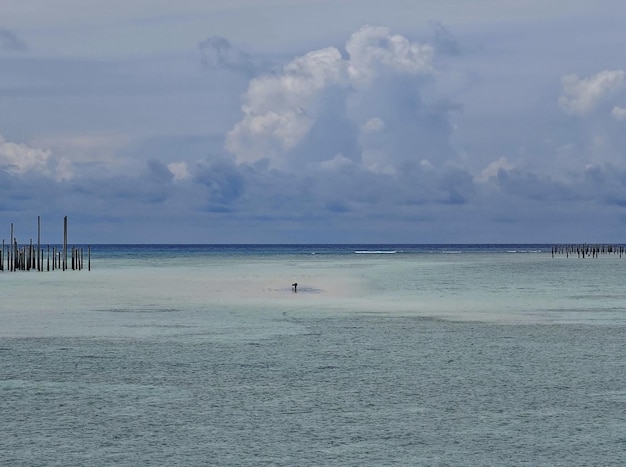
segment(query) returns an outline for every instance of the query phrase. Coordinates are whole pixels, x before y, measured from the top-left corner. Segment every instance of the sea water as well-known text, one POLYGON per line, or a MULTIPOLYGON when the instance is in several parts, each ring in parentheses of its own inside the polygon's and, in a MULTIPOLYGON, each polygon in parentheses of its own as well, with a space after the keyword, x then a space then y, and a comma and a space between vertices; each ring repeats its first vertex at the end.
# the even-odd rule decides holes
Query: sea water
POLYGON ((626 319, 626 259, 614 254, 591 258, 552 256, 548 245, 327 245, 257 246, 93 245, 90 271, 0 272, 0 465, 623 465, 626 461, 626 353, 624 342, 626 319))

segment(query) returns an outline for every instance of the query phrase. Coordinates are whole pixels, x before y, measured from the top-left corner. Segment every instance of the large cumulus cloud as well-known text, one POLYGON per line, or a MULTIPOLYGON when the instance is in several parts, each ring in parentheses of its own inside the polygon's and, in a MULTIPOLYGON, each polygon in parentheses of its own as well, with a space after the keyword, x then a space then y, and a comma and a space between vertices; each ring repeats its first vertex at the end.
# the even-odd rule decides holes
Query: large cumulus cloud
POLYGON ((335 47, 316 50, 296 58, 276 73, 263 75, 251 81, 242 105, 243 119, 228 133, 226 147, 240 162, 255 163, 262 161, 274 168, 289 169, 323 163, 327 166, 335 161, 349 161, 371 171, 391 173, 401 169, 402 164, 440 155, 447 143, 451 127, 448 121, 448 109, 435 102, 425 102, 422 95, 425 84, 433 73, 433 49, 430 45, 414 42, 383 27, 363 26, 350 37, 343 52, 335 47))

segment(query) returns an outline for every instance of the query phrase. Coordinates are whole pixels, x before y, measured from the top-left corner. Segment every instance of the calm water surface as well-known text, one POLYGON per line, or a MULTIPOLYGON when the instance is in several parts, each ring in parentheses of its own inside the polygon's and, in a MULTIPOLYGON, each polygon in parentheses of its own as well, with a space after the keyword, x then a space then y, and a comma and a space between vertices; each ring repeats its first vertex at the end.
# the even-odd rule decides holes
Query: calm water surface
POLYGON ((623 465, 626 461, 626 352, 624 347, 626 260, 612 255, 595 259, 551 258, 549 246, 302 246, 284 247, 94 246, 91 272, 1 273, 0 328, 0 465, 623 465), (295 279, 300 285, 296 294, 289 286, 295 279))

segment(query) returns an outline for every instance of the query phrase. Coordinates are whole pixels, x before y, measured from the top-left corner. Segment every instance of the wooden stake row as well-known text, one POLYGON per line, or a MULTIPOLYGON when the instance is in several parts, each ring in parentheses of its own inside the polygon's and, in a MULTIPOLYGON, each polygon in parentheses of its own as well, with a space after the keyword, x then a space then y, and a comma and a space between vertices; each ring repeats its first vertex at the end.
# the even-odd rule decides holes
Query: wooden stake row
MULTIPOLYGON (((38 215, 38 226, 37 245, 33 244, 32 238, 28 245, 20 245, 14 235, 14 226, 11 222, 10 231, 10 241, 6 245, 4 238, 2 241, 2 249, 0 252, 0 271, 47 271, 59 269, 64 271, 68 269, 68 241, 67 216, 64 217, 64 225, 63 242, 62 247, 53 247, 51 252, 49 244, 47 247, 47 252, 44 256, 44 251, 41 247, 41 220, 38 215), (47 261, 44 267, 44 257, 47 261)), ((82 270, 84 267, 84 248, 72 246, 71 251, 71 270, 82 270)), ((87 246, 87 270, 91 271, 91 247, 87 246)))
POLYGON ((622 245, 594 244, 571 244, 569 245, 557 245, 552 247, 551 253, 553 258, 557 255, 564 255, 567 257, 575 255, 580 258, 596 258, 602 255, 619 255, 620 259, 624 255, 626 255, 626 247, 622 245))

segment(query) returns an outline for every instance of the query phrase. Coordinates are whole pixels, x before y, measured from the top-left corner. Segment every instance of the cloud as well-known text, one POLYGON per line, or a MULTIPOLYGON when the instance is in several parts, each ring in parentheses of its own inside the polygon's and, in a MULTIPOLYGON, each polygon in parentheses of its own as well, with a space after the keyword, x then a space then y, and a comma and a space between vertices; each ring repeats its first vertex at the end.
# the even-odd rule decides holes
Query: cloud
POLYGON ((583 181, 580 191, 587 193, 603 205, 626 207, 626 169, 617 167, 612 164, 607 164, 603 166, 595 165, 590 165, 585 168, 583 181))
POLYGON ((626 120, 626 108, 615 106, 612 110, 612 115, 616 120, 620 120, 621 121, 626 120))
POLYGON ((93 132, 82 132, 80 133, 63 133, 45 134, 32 139, 31 143, 36 146, 49 148, 53 153, 62 154, 78 164, 101 164, 116 165, 120 163, 116 155, 127 146, 130 141, 128 136, 121 133, 93 132))
POLYGON ((283 68, 282 73, 275 75, 265 75, 251 80, 246 96, 246 102, 243 108, 244 117, 228 134, 226 146, 229 151, 235 154, 240 162, 252 162, 267 157, 275 164, 281 165, 285 153, 295 147, 312 128, 316 117, 318 99, 329 87, 338 86, 345 82, 345 64, 337 48, 330 48, 314 51, 297 58, 283 68))
POLYGON ((247 75, 251 75, 259 69, 259 64, 256 63, 251 55, 235 46, 226 38, 219 36, 212 36, 198 43, 198 48, 201 53, 201 59, 203 64, 207 69, 212 70, 225 69, 237 72, 241 72, 247 75))
POLYGON ((376 117, 372 117, 365 122, 362 126, 362 130, 367 133, 380 131, 384 129, 385 125, 384 121, 380 118, 376 117))
POLYGON ((204 202, 208 210, 222 210, 236 202, 243 193, 245 182, 243 176, 233 162, 227 158, 217 157, 213 157, 197 164, 194 171, 194 182, 205 187, 207 190, 204 202))
POLYGON ((400 35, 391 34, 389 28, 374 26, 363 26, 351 36, 346 45, 346 50, 349 56, 347 63, 350 79, 353 84, 366 85, 380 73, 386 69, 413 75, 432 71, 432 63, 433 50, 430 45, 423 45, 416 42, 410 42, 407 38, 400 35))
POLYGON ((499 159, 491 163, 482 171, 481 175, 478 179, 481 181, 485 181, 490 178, 497 177, 499 172, 502 170, 508 171, 513 169, 515 167, 504 157, 500 157, 499 159))
POLYGON ((29 173, 36 173, 50 177, 59 181, 70 179, 73 175, 72 167, 70 161, 65 158, 54 158, 50 150, 48 150, 32 147, 22 143, 7 142, 1 134, 0 137, 0 169, 13 176, 20 176, 29 173))
POLYGON ((354 166, 354 162, 351 159, 347 158, 341 154, 337 154, 333 159, 324 161, 319 164, 319 168, 326 170, 334 171, 352 168, 354 166))
POLYGON ((150 179, 160 184, 166 184, 171 182, 174 178, 174 174, 170 171, 168 167, 160 161, 152 159, 147 162, 147 166, 150 179))
POLYGON ((30 147, 24 144, 20 144, 7 141, 0 135, 0 165, 3 169, 12 174, 22 174, 31 170, 44 170, 47 166, 48 160, 50 159, 51 153, 48 151, 30 147))
POLYGON ((22 40, 14 33, 9 30, 4 28, 0 28, 0 51, 9 52, 25 52, 28 48, 27 44, 22 40))
POLYGON ((187 163, 184 161, 179 162, 171 163, 167 165, 168 170, 173 174, 175 181, 183 180, 189 177, 189 173, 187 163))
POLYGON ((516 204, 527 204, 535 202, 546 203, 565 203, 578 202, 583 200, 594 199, 587 190, 582 190, 579 181, 560 181, 547 174, 540 174, 521 169, 514 168, 509 170, 500 170, 492 181, 496 184, 499 190, 498 196, 509 198, 500 201, 507 201, 510 209, 516 209, 516 204))
POLYGON ((581 115, 588 113, 597 105, 607 97, 614 94, 623 88, 625 72, 621 70, 605 70, 582 80, 575 75, 567 75, 562 78, 563 93, 559 99, 559 104, 566 112, 581 115))
MULTIPOLYGON (((293 60, 276 73, 259 76, 250 82, 243 107, 243 119, 234 126, 227 136, 226 149, 235 155, 239 163, 266 160, 271 167, 284 169, 300 167, 309 162, 333 161, 338 154, 356 163, 363 162, 370 170, 387 172, 417 157, 431 156, 448 144, 450 127, 447 117, 449 109, 425 103, 420 94, 423 81, 432 74, 432 47, 409 41, 406 37, 392 34, 386 27, 363 26, 347 40, 344 56, 339 49, 332 47, 312 51, 293 60)), ((444 149, 443 156, 450 152, 444 149)))
POLYGON ((461 55, 462 51, 461 47, 458 41, 446 26, 439 22, 431 22, 431 26, 433 27, 434 31, 433 45, 435 50, 438 54, 445 55, 456 56, 461 55))

